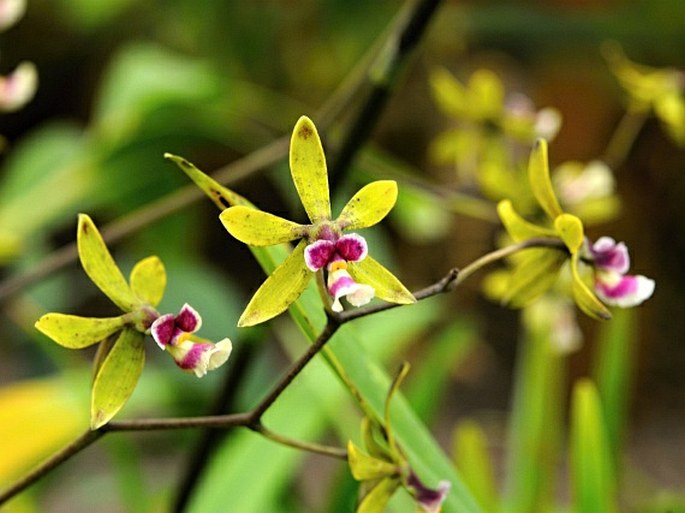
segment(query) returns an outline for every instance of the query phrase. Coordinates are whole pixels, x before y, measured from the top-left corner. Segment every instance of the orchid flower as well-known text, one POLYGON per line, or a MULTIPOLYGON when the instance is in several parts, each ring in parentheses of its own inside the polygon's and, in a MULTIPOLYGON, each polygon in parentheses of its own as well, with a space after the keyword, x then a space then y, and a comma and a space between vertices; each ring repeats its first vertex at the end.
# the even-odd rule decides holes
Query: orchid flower
POLYGON ((326 162, 320 139, 312 121, 303 115, 298 121, 292 134, 290 150, 290 166, 293 182, 311 224, 301 224, 243 205, 233 206, 223 211, 220 218, 228 232, 243 243, 256 246, 266 246, 299 240, 291 254, 267 279, 253 296, 238 322, 238 326, 252 326, 272 318, 284 311, 299 297, 315 273, 327 273, 327 291, 332 301, 331 308, 335 311, 342 311, 341 298, 345 297, 351 305, 360 306, 367 303, 375 296, 387 301, 402 304, 415 303, 415 298, 393 274, 370 256, 365 238, 356 233, 343 233, 373 226, 382 220, 394 206, 397 196, 397 183, 390 180, 375 181, 365 186, 350 199, 336 219, 332 218, 326 162))
POLYGON ((94 318, 58 313, 46 313, 35 324, 37 329, 62 346, 73 349, 80 349, 100 343, 96 361, 91 397, 91 428, 96 429, 108 422, 124 405, 132 393, 143 369, 145 357, 144 336, 151 332, 159 347, 167 350, 181 368, 194 372, 199 378, 224 363, 230 354, 231 340, 225 339, 215 345, 192 335, 202 324, 198 313, 186 304, 178 315, 160 315, 156 309, 162 298, 166 284, 166 272, 159 258, 152 256, 142 260, 135 265, 127 282, 93 222, 86 214, 80 214, 78 223, 77 244, 79 257, 84 270, 94 284, 124 313, 116 317, 94 318))

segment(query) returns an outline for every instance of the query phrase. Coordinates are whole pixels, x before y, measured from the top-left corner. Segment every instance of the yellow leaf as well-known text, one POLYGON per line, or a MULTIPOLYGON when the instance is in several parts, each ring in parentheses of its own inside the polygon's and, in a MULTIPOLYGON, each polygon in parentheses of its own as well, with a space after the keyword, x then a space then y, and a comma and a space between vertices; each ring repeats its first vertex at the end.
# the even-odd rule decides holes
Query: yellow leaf
POLYGON ((365 186, 355 194, 345 206, 337 220, 338 225, 341 229, 348 230, 353 230, 360 229, 375 225, 383 219, 390 211, 396 203, 398 191, 396 182, 391 180, 382 180, 373 182, 365 186))
POLYGON ((252 326, 268 320, 285 311, 301 294, 307 285, 313 274, 306 266, 304 259, 304 252, 307 242, 302 239, 288 257, 274 271, 259 288, 251 299, 238 321, 240 327, 252 326))
POLYGON ((124 329, 101 365, 93 383, 91 398, 91 429, 95 430, 109 422, 124 405, 133 392, 143 369, 145 356, 144 347, 144 335, 132 329, 124 329))
POLYGON ((563 213, 553 189, 550 175, 548 159, 548 149, 547 142, 543 139, 538 139, 531 153, 528 170, 532 191, 538 202, 543 209, 552 220, 563 213))
POLYGON ((504 226, 508 233, 514 241, 519 242, 539 237, 552 237, 556 238, 557 235, 554 230, 549 229, 535 225, 527 221, 515 211, 510 200, 501 200, 497 206, 497 212, 504 226))
POLYGON ((58 313, 49 313, 44 315, 35 323, 35 327, 44 334, 62 346, 74 349, 80 349, 99 342, 118 331, 127 323, 123 316, 108 318, 90 318, 58 313))
POLYGON ((133 291, 139 298, 155 307, 161 302, 166 285, 167 278, 164 266, 161 260, 155 256, 150 256, 138 262, 131 271, 130 280, 130 284, 133 291))
POLYGON ((0 477, 0 488, 17 478, 51 453, 70 442, 85 430, 87 419, 87 408, 79 394, 74 392, 73 384, 61 376, 25 381, 8 385, 0 389, 0 477))
POLYGON ((416 300, 410 291, 387 269, 371 257, 368 256, 359 262, 348 262, 348 271, 355 281, 359 283, 371 285, 375 290, 375 296, 386 301, 399 304, 408 304, 415 303, 416 300))
POLYGON ((79 256, 84 270, 95 285, 120 308, 125 311, 132 311, 139 302, 113 259, 93 221, 85 214, 80 214, 78 221, 77 243, 79 256))
POLYGON ((236 206, 224 210, 219 217, 227 231, 235 238, 246 244, 257 246, 268 246, 291 241, 306 236, 306 227, 272 214, 244 206, 236 206))
POLYGON ((292 178, 303 206, 313 224, 322 220, 331 219, 331 211, 327 169, 325 157, 319 136, 315 126, 308 117, 302 116, 296 124, 292 134, 289 158, 292 178))

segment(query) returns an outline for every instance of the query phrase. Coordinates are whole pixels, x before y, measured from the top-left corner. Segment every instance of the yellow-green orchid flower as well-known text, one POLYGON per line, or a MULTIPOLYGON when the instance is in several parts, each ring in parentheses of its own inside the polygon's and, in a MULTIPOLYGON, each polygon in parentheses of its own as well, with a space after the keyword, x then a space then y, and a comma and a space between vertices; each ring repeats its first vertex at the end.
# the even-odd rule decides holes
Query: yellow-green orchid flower
POLYGON ((304 116, 298 120, 292 135, 290 150, 290 168, 293 181, 311 224, 302 225, 244 205, 230 207, 221 213, 220 219, 230 234, 247 245, 268 246, 300 239, 290 256, 271 274, 253 296, 238 322, 238 326, 252 326, 270 319, 281 313, 298 298, 316 272, 327 272, 327 286, 334 312, 342 309, 340 298, 345 297, 350 304, 357 306, 367 303, 374 295, 386 301, 402 304, 414 303, 415 299, 393 274, 367 254, 368 248, 363 237, 355 233, 347 234, 342 232, 367 228, 381 221, 394 206, 397 196, 397 183, 390 180, 375 181, 362 188, 349 201, 336 219, 332 219, 326 160, 316 127, 310 119, 304 116))
MULTIPOLYGON (((527 221, 516 212, 509 200, 502 200, 497 206, 498 213, 510 237, 517 242, 542 237, 561 239, 565 245, 571 257, 570 262, 573 295, 576 303, 583 312, 596 319, 608 319, 612 316, 605 305, 599 300, 582 279, 579 268, 582 250, 586 244, 582 221, 576 216, 563 211, 553 189, 549 171, 547 141, 539 139, 532 151, 528 170, 531 189, 540 206, 550 221, 551 226, 538 226, 527 221)), ((554 248, 534 248, 525 251, 515 261, 515 267, 511 275, 505 301, 516 307, 524 306, 543 294, 556 282, 558 274, 567 259, 567 254, 554 248)))

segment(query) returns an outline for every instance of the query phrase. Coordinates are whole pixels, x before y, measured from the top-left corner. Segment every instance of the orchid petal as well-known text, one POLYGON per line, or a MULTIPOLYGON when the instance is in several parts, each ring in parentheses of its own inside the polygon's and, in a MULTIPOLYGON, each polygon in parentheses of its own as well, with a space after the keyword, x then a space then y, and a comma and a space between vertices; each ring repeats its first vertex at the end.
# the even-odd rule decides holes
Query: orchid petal
POLYGON ((595 284, 595 291, 601 300, 607 304, 624 308, 627 308, 639 305, 647 299, 652 296, 655 288, 655 281, 641 275, 621 275, 617 273, 605 273, 601 271, 597 273, 597 278, 595 284), (604 278, 607 274, 615 276, 614 280, 604 278))
POLYGON ((266 280, 255 293, 242 314, 238 322, 238 327, 252 326, 273 318, 287 309, 302 293, 313 275, 307 268, 304 261, 304 252, 306 245, 306 241, 302 240, 285 260, 266 280))
POLYGON ((35 323, 35 327, 44 334, 62 346, 73 349, 80 349, 94 344, 101 341, 120 330, 127 323, 124 316, 109 318, 90 318, 58 313, 49 313, 44 315, 35 323))
POLYGON ((469 109, 469 101, 466 88, 447 70, 443 68, 437 68, 431 73, 429 78, 432 92, 438 106, 443 112, 456 118, 461 118, 469 109))
POLYGON ((375 457, 368 454, 358 447, 350 440, 347 445, 348 455, 348 462, 353 478, 359 481, 373 480, 398 474, 398 466, 391 463, 375 457))
POLYGON ((543 139, 538 139, 531 153, 528 170, 531 187, 532 191, 538 202, 550 219, 554 219, 563 213, 556 196, 551 182, 548 158, 548 147, 547 142, 543 139))
POLYGON ((334 242, 327 240, 317 240, 311 244, 307 245, 304 252, 304 256, 306 265, 312 272, 316 272, 324 267, 328 264, 335 253, 336 249, 336 245, 334 242))
POLYGON ((124 405, 132 394, 142 372, 145 358, 144 343, 144 335, 132 329, 124 329, 100 366, 93 382, 91 401, 91 429, 96 430, 108 422, 124 405))
POLYGON ((399 478, 393 477, 386 477, 378 482, 361 501, 357 507, 356 513, 383 513, 387 504, 401 484, 399 478))
POLYGON ((399 304, 408 304, 415 303, 416 300, 409 290, 387 269, 368 255, 365 259, 359 262, 350 262, 347 269, 356 282, 369 285, 375 289, 375 295, 379 298, 386 301, 399 304))
POLYGON ((556 282, 560 270, 567 258, 567 254, 563 251, 541 248, 532 248, 522 253, 516 264, 510 277, 503 303, 515 308, 525 307, 544 293, 556 282))
POLYGON ((150 328, 151 335, 154 340, 161 349, 165 350, 167 345, 171 343, 176 327, 174 314, 166 314, 158 317, 152 324, 150 328))
POLYGON ((348 202, 343 209, 336 221, 340 229, 349 230, 353 230, 360 229, 372 226, 381 221, 390 211, 396 203, 398 191, 396 182, 392 180, 382 180, 373 182, 365 186, 356 193, 348 202))
POLYGON ((255 246, 268 246, 291 241, 303 237, 306 233, 306 228, 302 225, 260 210, 244 206, 234 206, 223 211, 219 217, 226 230, 234 237, 244 243, 255 246))
POLYGON ((291 139, 290 154, 289 158, 292 178, 303 206, 312 223, 316 223, 322 220, 331 220, 331 209, 327 170, 325 157, 319 136, 314 124, 307 116, 302 116, 295 125, 291 139))
POLYGON ((138 262, 131 271, 130 280, 130 285, 132 290, 140 299, 154 307, 158 305, 162 299, 166 285, 167 278, 164 266, 160 259, 155 256, 150 256, 138 262))
POLYGON ((0 111, 9 112, 17 111, 33 98, 38 86, 38 73, 35 65, 30 62, 22 62, 15 70, 5 77, 0 77, 0 111))
POLYGON ((186 303, 184 304, 179 313, 175 318, 175 323, 177 328, 187 333, 193 333, 199 330, 202 325, 202 319, 198 312, 186 303))
POLYGON ((630 265, 630 260, 628 250, 624 242, 616 243, 614 239, 610 237, 605 236, 599 238, 590 248, 590 253, 592 257, 594 266, 603 270, 610 270, 624 275, 629 269, 630 265))
POLYGON ((357 262, 363 260, 368 254, 368 246, 365 239, 361 236, 354 233, 344 235, 337 240, 335 246, 337 254, 345 260, 349 262, 357 262))
POLYGON ((571 214, 564 213, 556 217, 554 221, 554 225, 559 235, 571 253, 577 253, 583 244, 584 240, 584 230, 582 222, 579 218, 571 214))
POLYGON ((520 242, 539 237, 557 237, 556 231, 535 225, 527 221, 515 211, 510 200, 501 200, 497 206, 497 212, 507 232, 515 242, 520 242))
POLYGON ((80 214, 78 220, 77 243, 79 256, 84 270, 94 284, 111 300, 120 308, 125 311, 132 311, 140 302, 126 281, 111 255, 91 218, 85 214, 80 214))
POLYGON ((604 304, 595 296, 582 279, 579 272, 579 254, 575 253, 572 257, 571 261, 572 281, 572 287, 574 299, 579 308, 590 317, 599 320, 607 320, 611 318, 611 314, 604 304))

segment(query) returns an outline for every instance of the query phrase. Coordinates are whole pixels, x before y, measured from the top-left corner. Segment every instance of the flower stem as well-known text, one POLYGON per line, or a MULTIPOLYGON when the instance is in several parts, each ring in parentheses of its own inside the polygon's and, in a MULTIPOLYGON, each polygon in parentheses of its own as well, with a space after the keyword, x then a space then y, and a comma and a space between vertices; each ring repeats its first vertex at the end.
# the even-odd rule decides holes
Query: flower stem
POLYGON ((347 459, 347 452, 345 448, 336 447, 310 442, 303 441, 284 436, 268 429, 261 422, 253 426, 249 426, 252 430, 271 440, 283 445, 310 452, 323 455, 345 460, 347 459))

